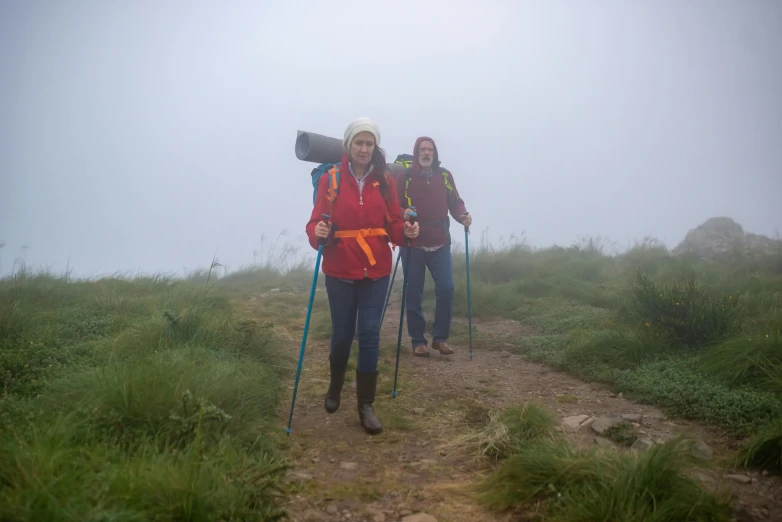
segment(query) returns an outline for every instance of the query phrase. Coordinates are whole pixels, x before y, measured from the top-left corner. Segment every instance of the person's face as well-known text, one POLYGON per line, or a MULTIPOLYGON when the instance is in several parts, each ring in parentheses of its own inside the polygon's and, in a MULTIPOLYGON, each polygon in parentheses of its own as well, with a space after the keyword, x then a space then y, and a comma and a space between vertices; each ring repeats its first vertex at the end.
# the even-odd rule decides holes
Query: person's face
POLYGON ((363 131, 356 135, 351 145, 351 158, 355 165, 366 167, 370 164, 373 154, 375 146, 374 136, 369 132, 363 131))
POLYGON ((428 141, 422 141, 419 145, 419 163, 423 168, 428 169, 433 163, 434 151, 434 147, 432 143, 428 141))

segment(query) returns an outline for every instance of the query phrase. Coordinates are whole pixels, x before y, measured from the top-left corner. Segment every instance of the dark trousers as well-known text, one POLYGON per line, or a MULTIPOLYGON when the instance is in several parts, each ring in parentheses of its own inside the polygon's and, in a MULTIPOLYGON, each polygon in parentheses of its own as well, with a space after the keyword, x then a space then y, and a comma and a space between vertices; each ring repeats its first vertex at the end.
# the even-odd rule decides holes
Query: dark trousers
POLYGON ((330 353, 332 361, 340 367, 346 366, 350 356, 351 348, 357 329, 359 346, 357 370, 361 372, 376 372, 379 357, 380 335, 380 320, 390 277, 387 276, 377 280, 367 279, 348 282, 326 275, 325 282, 329 302, 332 325, 332 333, 330 353))
POLYGON ((422 308, 423 295, 426 272, 428 268, 434 281, 436 300, 434 322, 432 335, 435 342, 443 342, 449 339, 454 291, 451 251, 449 245, 445 245, 434 251, 427 251, 412 247, 410 254, 410 262, 408 267, 406 249, 411 247, 404 247, 401 256, 404 272, 407 276, 408 285, 406 297, 406 303, 408 330, 413 347, 420 345, 429 345, 425 336, 426 323, 422 308))

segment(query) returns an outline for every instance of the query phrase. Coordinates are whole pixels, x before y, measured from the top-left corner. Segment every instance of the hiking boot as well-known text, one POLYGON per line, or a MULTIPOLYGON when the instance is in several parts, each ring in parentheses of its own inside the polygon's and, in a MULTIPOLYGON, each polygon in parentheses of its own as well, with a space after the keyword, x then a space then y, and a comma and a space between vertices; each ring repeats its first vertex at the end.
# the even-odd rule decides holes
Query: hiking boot
POLYGON ((375 396, 378 372, 360 372, 356 371, 356 384, 357 406, 360 421, 366 432, 370 434, 378 434, 382 432, 382 427, 376 416, 372 405, 374 401, 375 396))
POLYGON ((424 345, 418 345, 413 348, 413 352, 415 356, 422 357, 428 357, 429 353, 426 346, 424 345))
POLYGON ((329 359, 330 365, 330 384, 325 399, 325 408, 328 413, 333 413, 338 409, 340 404, 341 392, 343 387, 346 370, 346 366, 337 366, 330 357, 329 359))
POLYGON ((449 355, 454 354, 454 351, 448 346, 447 342, 443 341, 444 342, 432 342, 432 348, 438 350, 441 355, 449 355))

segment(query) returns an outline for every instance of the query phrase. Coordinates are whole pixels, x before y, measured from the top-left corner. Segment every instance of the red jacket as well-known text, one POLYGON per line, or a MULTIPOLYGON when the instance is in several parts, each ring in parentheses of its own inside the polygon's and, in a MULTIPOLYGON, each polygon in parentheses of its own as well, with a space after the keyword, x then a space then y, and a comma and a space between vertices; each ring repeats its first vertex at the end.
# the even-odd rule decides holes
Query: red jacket
POLYGON ((336 278, 356 280, 367 278, 378 278, 390 275, 392 268, 392 254, 389 242, 396 244, 406 244, 407 239, 404 235, 404 223, 394 182, 389 176, 389 197, 387 203, 380 191, 378 174, 374 171, 368 174, 360 196, 358 184, 348 168, 348 158, 345 154, 340 164, 339 191, 329 211, 329 203, 326 199, 329 176, 325 175, 320 178, 314 208, 305 229, 313 249, 318 249, 319 244, 314 232, 317 223, 324 220, 323 214, 331 214, 332 232, 328 243, 323 249, 322 269, 325 274, 336 278), (355 237, 356 230, 385 229, 389 236, 373 236, 355 237), (366 246, 375 263, 361 246, 362 241, 366 246))
POLYGON ((445 245, 450 243, 450 236, 446 221, 449 213, 457 222, 461 215, 467 212, 464 201, 460 197, 452 174, 446 169, 440 167, 439 157, 436 145, 432 139, 424 136, 417 139, 414 148, 414 160, 412 165, 396 182, 400 205, 403 210, 410 206, 415 207, 421 235, 415 241, 415 246, 430 247, 445 245), (428 181, 421 173, 421 167, 418 162, 420 142, 427 140, 433 144, 434 152, 431 176, 428 181), (406 177, 410 177, 407 189, 407 196, 410 201, 405 198, 405 185, 407 181, 406 177), (446 175, 452 190, 446 186, 442 173, 446 175))

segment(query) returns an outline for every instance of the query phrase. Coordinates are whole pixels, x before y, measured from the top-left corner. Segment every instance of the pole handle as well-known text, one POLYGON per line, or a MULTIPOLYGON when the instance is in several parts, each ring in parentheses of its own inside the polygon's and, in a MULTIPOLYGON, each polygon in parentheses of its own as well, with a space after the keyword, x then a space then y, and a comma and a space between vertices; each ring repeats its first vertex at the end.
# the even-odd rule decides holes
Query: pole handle
MULTIPOLYGON (((323 246, 327 245, 329 241, 329 237, 328 237, 324 239, 320 238, 318 240, 318 244, 322 246, 323 246)), ((330 223, 330 215, 326 214, 322 214, 324 221, 327 225, 330 223)))
MULTIPOLYGON (((470 232, 470 227, 466 225, 463 225, 466 232, 467 233, 469 234, 470 232)), ((469 214, 468 212, 465 212, 459 216, 463 218, 469 214)))
MULTIPOLYGON (((411 211, 408 215, 408 221, 412 226, 415 222, 415 218, 417 217, 417 213, 414 206, 409 207, 411 211)), ((408 238, 407 242, 409 248, 412 244, 413 240, 409 238, 408 238)))

